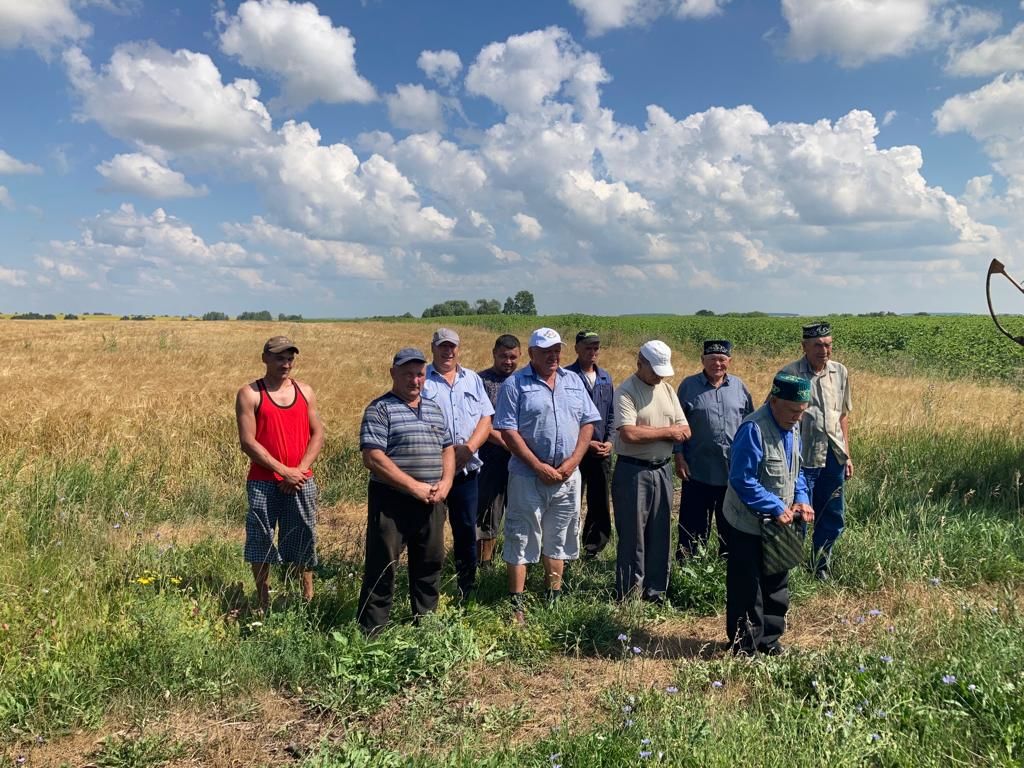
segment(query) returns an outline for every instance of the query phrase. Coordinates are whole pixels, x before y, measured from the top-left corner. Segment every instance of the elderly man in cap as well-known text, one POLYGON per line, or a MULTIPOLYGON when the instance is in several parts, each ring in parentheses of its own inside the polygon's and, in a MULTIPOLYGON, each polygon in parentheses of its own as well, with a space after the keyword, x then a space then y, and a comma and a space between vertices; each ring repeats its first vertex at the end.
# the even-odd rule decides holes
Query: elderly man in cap
POLYGON ((508 567, 508 586, 516 623, 524 623, 526 566, 543 558, 549 603, 554 604, 560 597, 564 562, 579 557, 580 474, 578 467, 590 444, 594 425, 601 418, 579 377, 559 366, 562 344, 559 334, 551 328, 539 328, 531 334, 528 350, 530 363, 507 379, 500 390, 494 421, 511 453, 503 557, 508 567))
POLYGON ((597 363, 600 352, 600 337, 595 331, 583 330, 577 333, 575 343, 576 361, 566 368, 580 376, 602 419, 594 425, 594 432, 587 452, 580 465, 581 480, 587 504, 587 512, 583 527, 582 538, 585 557, 594 558, 602 551, 609 541, 611 532, 611 522, 609 505, 612 449, 611 432, 614 387, 612 378, 608 371, 599 367, 597 363))
POLYGON ((612 481, 612 495, 617 538, 616 593, 620 600, 633 596, 658 603, 664 603, 668 589, 671 555, 672 462, 673 446, 690 438, 690 429, 675 391, 665 379, 674 374, 671 362, 671 351, 665 343, 655 340, 641 345, 637 360, 637 370, 615 390, 613 425, 617 458, 612 481))
MULTIPOLYGON (((499 430, 495 429, 492 421, 489 437, 481 447, 479 453, 482 463, 478 481, 479 489, 477 520, 477 539, 479 568, 491 567, 497 538, 504 515, 508 481, 508 465, 511 455, 499 430)), ((492 352, 493 363, 491 367, 478 373, 492 406, 496 407, 498 394, 502 385, 516 370, 521 352, 518 338, 509 334, 503 334, 496 339, 492 352)))
POLYGON ((460 336, 453 330, 440 327, 433 335, 431 346, 433 361, 427 368, 421 396, 436 403, 444 414, 454 442, 456 470, 453 486, 447 497, 448 516, 453 535, 455 568, 459 590, 464 600, 470 599, 476 587, 477 548, 478 479, 482 462, 477 452, 490 435, 494 409, 481 379, 476 373, 459 365, 460 336))
POLYGON ((802 417, 801 428, 803 443, 803 469, 816 518, 813 536, 814 566, 815 578, 824 581, 829 579, 829 561, 832 547, 844 529, 844 481, 853 476, 853 463, 850 453, 848 416, 853 408, 848 370, 845 366, 831 359, 833 345, 831 325, 825 321, 803 326, 803 357, 783 368, 781 372, 800 377, 810 382, 810 405, 802 417))
POLYGON ((452 487, 456 463, 453 441, 444 413, 436 403, 421 396, 426 374, 426 356, 416 348, 404 348, 395 355, 390 371, 392 390, 372 401, 365 410, 360 431, 360 445, 364 465, 370 470, 364 575, 359 602, 358 622, 365 633, 375 633, 388 623, 393 599, 395 570, 403 547, 408 549, 409 585, 413 616, 417 618, 436 609, 444 554, 444 502, 452 487))
POLYGON ((723 515, 730 526, 726 584, 727 594, 727 635, 735 653, 749 655, 760 653, 779 655, 784 650, 779 640, 785 628, 785 616, 789 607, 788 570, 769 574, 764 567, 763 527, 768 524, 793 525, 795 521, 812 522, 814 516, 801 470, 800 418, 809 406, 810 386, 806 379, 781 373, 775 376, 769 397, 765 404, 744 419, 733 440, 728 488, 723 505, 723 515))
POLYGON ((732 360, 733 344, 727 340, 707 340, 703 342, 702 371, 683 379, 677 394, 692 431, 691 439, 675 447, 676 472, 683 481, 679 514, 677 559, 684 560, 707 542, 714 517, 719 543, 719 556, 727 557, 727 525, 722 517, 722 507, 728 483, 729 453, 733 437, 742 420, 753 411, 751 394, 742 380, 727 373, 732 360))
POLYGON ((235 406, 240 448, 251 460, 246 483, 249 508, 246 519, 245 560, 251 564, 260 609, 269 609, 269 570, 271 564, 285 562, 299 573, 303 597, 307 602, 313 598, 313 568, 317 565, 316 542, 316 514, 317 490, 311 467, 324 443, 324 428, 317 411, 316 399, 312 387, 290 377, 299 348, 286 336, 275 336, 265 342, 261 356, 266 370, 263 377, 241 388, 237 393, 235 406), (278 532, 278 543, 274 543, 275 527, 278 532))

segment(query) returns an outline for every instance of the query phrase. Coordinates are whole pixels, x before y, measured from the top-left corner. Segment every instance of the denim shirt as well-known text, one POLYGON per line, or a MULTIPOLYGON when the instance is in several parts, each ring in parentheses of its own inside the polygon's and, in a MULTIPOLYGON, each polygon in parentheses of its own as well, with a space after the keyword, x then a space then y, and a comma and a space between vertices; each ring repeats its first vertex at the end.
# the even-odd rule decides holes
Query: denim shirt
POLYGON ((689 467, 691 477, 698 482, 715 486, 727 486, 729 477, 729 450, 736 432, 744 418, 753 412, 752 396, 743 381, 735 376, 726 375, 718 389, 709 382, 705 373, 701 372, 684 379, 678 388, 678 397, 691 428, 692 436, 688 441, 676 445, 673 453, 682 453, 689 467))
MULTIPOLYGON (((426 370, 426 379, 421 390, 421 396, 436 403, 442 410, 456 444, 464 444, 471 436, 482 418, 493 415, 494 410, 480 377, 473 371, 458 366, 454 385, 449 385, 446 379, 429 364, 426 370)), ((477 452, 461 471, 467 473, 477 470, 483 465, 477 452)))
POLYGON ((583 382, 601 418, 600 422, 594 424, 594 431, 592 440, 599 442, 610 441, 610 428, 612 423, 614 399, 614 388, 612 378, 608 371, 595 365, 597 375, 593 388, 576 361, 565 369, 578 374, 583 382))
MULTIPOLYGON (((537 375, 531 363, 507 379, 499 392, 494 423, 495 430, 516 430, 530 451, 542 462, 557 467, 574 453, 582 425, 598 423, 602 419, 578 375, 560 367, 556 374, 553 390, 537 375)), ((513 453, 509 463, 509 472, 522 476, 533 476, 533 470, 513 453)))

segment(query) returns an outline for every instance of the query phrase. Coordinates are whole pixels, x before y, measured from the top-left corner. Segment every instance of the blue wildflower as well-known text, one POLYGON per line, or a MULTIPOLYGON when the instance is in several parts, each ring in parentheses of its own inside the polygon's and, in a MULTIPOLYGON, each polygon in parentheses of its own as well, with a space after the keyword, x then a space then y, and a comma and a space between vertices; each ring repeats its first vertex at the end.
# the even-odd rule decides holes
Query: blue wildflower
POLYGON ((943 683, 943 684, 950 685, 955 684, 957 679, 955 675, 950 674, 946 674, 941 678, 943 683))

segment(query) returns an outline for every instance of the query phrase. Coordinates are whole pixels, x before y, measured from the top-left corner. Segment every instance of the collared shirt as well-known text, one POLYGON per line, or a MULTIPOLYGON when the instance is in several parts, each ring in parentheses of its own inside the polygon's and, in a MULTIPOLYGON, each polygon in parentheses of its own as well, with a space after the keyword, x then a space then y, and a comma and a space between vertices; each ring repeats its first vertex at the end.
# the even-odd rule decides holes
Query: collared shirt
MULTIPOLYGON (((747 421, 740 426, 734 437, 731 450, 731 462, 729 472, 729 484, 747 507, 755 513, 777 517, 785 512, 786 506, 780 497, 766 489, 760 481, 760 465, 764 457, 763 438, 760 427, 754 421, 747 421)), ((806 481, 801 471, 796 477, 793 503, 809 503, 806 481)), ((783 437, 785 454, 789 464, 792 460, 793 442, 793 431, 783 429, 776 424, 783 437)))
MULTIPOLYGON (((481 419, 493 415, 494 410, 480 377, 473 371, 457 366, 454 384, 449 384, 445 377, 430 364, 426 367, 426 378, 421 391, 421 396, 436 403, 443 412, 456 444, 465 444, 472 435, 481 419)), ((475 451, 472 458, 461 471, 467 473, 480 469, 483 463, 475 451)))
POLYGON ((611 441, 611 426, 613 418, 613 407, 614 387, 612 378, 608 371, 595 365, 596 375, 593 385, 587 378, 577 361, 566 368, 578 374, 583 382, 601 417, 601 421, 594 424, 594 432, 592 440, 599 442, 611 441))
MULTIPOLYGON (((454 443, 443 412, 435 402, 421 398, 419 406, 414 408, 392 392, 388 392, 372 401, 365 410, 360 430, 360 449, 379 449, 393 461, 398 468, 418 481, 432 483, 439 481, 443 473, 442 451, 454 443)), ((371 480, 379 482, 384 481, 371 474, 371 480)))
POLYGON ((811 402, 801 419, 801 429, 803 446, 802 453, 803 465, 808 468, 825 467, 828 449, 831 447, 839 463, 844 465, 849 458, 848 448, 840 424, 840 419, 853 411, 848 371, 841 363, 830 360, 820 373, 814 373, 805 357, 782 368, 781 372, 802 377, 811 382, 811 402))
MULTIPOLYGON (((478 372, 478 374, 493 408, 497 406, 497 398, 502 385, 513 373, 506 375, 499 373, 492 367, 478 372)), ((492 463, 500 463, 507 470, 510 453, 502 447, 488 440, 480 448, 479 455, 485 467, 492 463)))
POLYGON ((664 380, 655 385, 646 384, 634 373, 615 389, 613 426, 615 452, 620 455, 650 461, 668 458, 673 450, 673 442, 669 440, 640 443, 626 443, 621 438, 618 431, 624 426, 647 426, 657 428, 688 424, 687 420, 674 390, 670 384, 664 380))
MULTIPOLYGON (((581 426, 598 422, 601 418, 579 376, 559 367, 556 373, 553 390, 536 373, 531 363, 506 379, 499 393, 494 424, 495 430, 517 430, 529 449, 540 461, 556 468, 572 455, 576 447, 581 426)), ((533 470, 513 453, 509 463, 509 472, 523 476, 533 476, 533 470)))
POLYGON ((704 371, 683 379, 678 390, 678 398, 689 423, 692 435, 689 440, 674 447, 674 453, 682 453, 689 467, 691 478, 706 485, 727 486, 729 478, 729 450, 741 421, 754 410, 751 395, 743 381, 737 377, 727 375, 717 389, 710 383, 704 371))

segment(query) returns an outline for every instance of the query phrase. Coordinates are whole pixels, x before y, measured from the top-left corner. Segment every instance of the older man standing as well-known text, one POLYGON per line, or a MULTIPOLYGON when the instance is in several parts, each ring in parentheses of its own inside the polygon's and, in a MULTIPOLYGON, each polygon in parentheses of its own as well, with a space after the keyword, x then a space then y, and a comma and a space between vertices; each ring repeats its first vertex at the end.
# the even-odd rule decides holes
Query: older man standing
POLYGON ((559 366, 562 344, 559 333, 549 328, 539 328, 531 334, 528 350, 530 363, 504 382, 499 394, 495 423, 511 453, 503 556, 508 568, 508 586, 516 622, 524 623, 524 593, 527 564, 543 559, 550 604, 560 597, 564 562, 579 557, 580 474, 578 467, 590 444, 594 425, 601 418, 578 376, 559 366))
POLYGON ((490 435, 494 410, 480 377, 459 364, 460 336, 450 328, 439 328, 433 335, 431 346, 433 361, 427 368, 421 396, 436 403, 444 414, 454 442, 456 470, 453 486, 447 497, 448 516, 453 536, 453 549, 458 587, 463 599, 470 599, 476 586, 477 548, 478 475, 482 463, 477 452, 490 435))
MULTIPOLYGON (((508 481, 508 465, 511 455, 499 430, 495 429, 492 422, 489 438, 480 448, 479 455, 483 463, 478 479, 479 490, 477 520, 477 539, 479 568, 489 567, 492 562, 497 538, 504 515, 508 481)), ((503 334, 496 339, 492 351, 493 365, 488 369, 478 372, 492 406, 496 407, 498 394, 503 383, 517 368, 521 352, 518 338, 509 334, 503 334)))
POLYGON ((800 377, 810 382, 810 404, 801 420, 803 470, 816 519, 813 535, 814 569, 816 579, 828 581, 831 548, 844 530, 844 482, 853 475, 854 469, 849 447, 849 413, 853 410, 848 370, 845 366, 831 359, 833 345, 831 325, 824 321, 803 326, 803 357, 783 368, 781 372, 800 377))
POLYGON ((675 447, 676 472, 683 481, 679 514, 677 559, 683 560, 707 543, 713 517, 715 521, 719 542, 719 556, 726 558, 728 550, 727 537, 728 527, 722 516, 722 506, 728 484, 729 452, 733 437, 743 419, 753 411, 751 394, 742 380, 727 373, 732 360, 732 343, 727 340, 708 340, 703 342, 702 371, 683 380, 678 389, 678 397, 692 430, 691 439, 675 447))
POLYGON ((370 470, 364 575, 359 602, 358 622, 366 633, 375 633, 388 623, 393 599, 395 570, 403 547, 408 548, 409 586, 413 616, 418 617, 436 609, 444 554, 444 502, 452 486, 456 463, 452 437, 442 410, 432 401, 421 397, 426 361, 425 355, 416 348, 404 348, 394 356, 391 370, 392 390, 372 401, 365 410, 359 436, 364 465, 370 470))
POLYGON ((581 480, 587 504, 587 513, 584 521, 582 537, 585 558, 595 558, 604 548, 610 539, 611 523, 609 502, 610 498, 611 459, 612 445, 610 435, 613 412, 613 400, 614 388, 611 374, 597 365, 600 349, 600 337, 595 331, 583 330, 577 333, 575 343, 576 361, 566 368, 580 376, 602 420, 594 424, 594 432, 587 452, 580 465, 581 480))
POLYGON ((785 616, 789 607, 788 572, 767 573, 764 567, 763 525, 793 525, 795 520, 814 521, 814 510, 809 506, 807 490, 801 471, 799 422, 810 401, 810 387, 806 379, 781 373, 775 376, 768 401, 744 420, 734 437, 728 487, 723 507, 724 516, 730 526, 727 571, 727 634, 735 654, 753 655, 758 652, 773 655, 782 654, 783 648, 779 640, 785 628, 785 616))
POLYGON ((612 482, 612 494, 617 537, 616 593, 620 600, 635 596, 657 603, 664 602, 668 588, 671 555, 672 459, 673 445, 689 439, 690 429, 674 389, 664 379, 674 374, 669 346, 655 339, 641 346, 637 360, 637 371, 615 390, 613 422, 617 459, 612 482))

